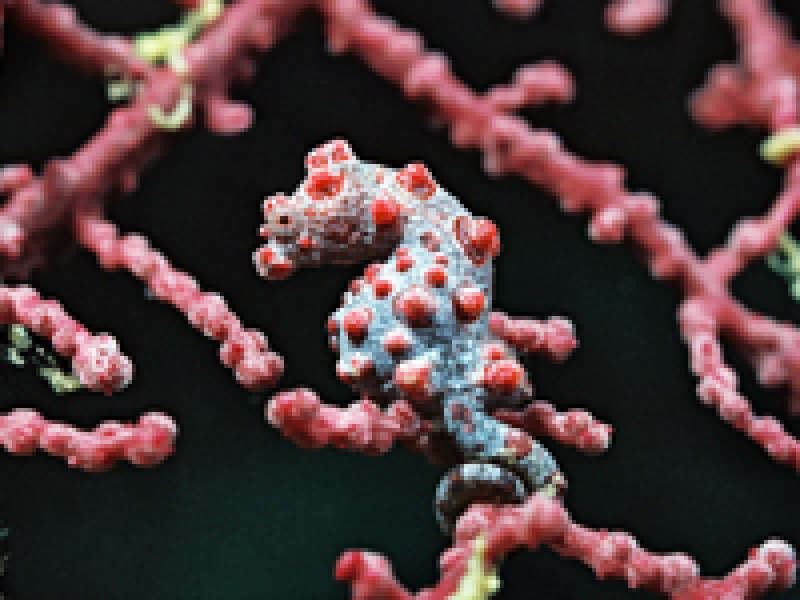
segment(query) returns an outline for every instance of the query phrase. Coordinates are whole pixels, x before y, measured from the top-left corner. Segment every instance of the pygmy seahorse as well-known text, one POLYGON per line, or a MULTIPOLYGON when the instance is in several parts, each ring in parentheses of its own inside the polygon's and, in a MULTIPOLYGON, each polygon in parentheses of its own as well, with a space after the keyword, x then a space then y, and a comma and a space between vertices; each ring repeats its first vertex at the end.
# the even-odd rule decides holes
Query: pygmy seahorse
POLYGON ((435 505, 438 522, 447 530, 470 503, 477 501, 497 503, 521 502, 532 492, 560 494, 566 482, 551 454, 528 434, 497 420, 490 413, 498 408, 518 406, 531 397, 532 389, 512 347, 490 331, 493 261, 500 248, 499 231, 489 219, 473 217, 456 198, 440 187, 422 164, 409 164, 399 171, 359 160, 346 142, 337 139, 312 151, 306 159, 307 177, 291 196, 278 194, 264 200, 265 223, 260 232, 266 243, 253 254, 258 272, 267 279, 283 279, 297 269, 333 263, 349 264, 376 259, 343 295, 343 303, 327 323, 332 348, 338 353, 337 376, 362 395, 382 405, 399 398, 409 401, 419 413, 437 424, 453 440, 464 462, 450 470, 437 488, 435 505))

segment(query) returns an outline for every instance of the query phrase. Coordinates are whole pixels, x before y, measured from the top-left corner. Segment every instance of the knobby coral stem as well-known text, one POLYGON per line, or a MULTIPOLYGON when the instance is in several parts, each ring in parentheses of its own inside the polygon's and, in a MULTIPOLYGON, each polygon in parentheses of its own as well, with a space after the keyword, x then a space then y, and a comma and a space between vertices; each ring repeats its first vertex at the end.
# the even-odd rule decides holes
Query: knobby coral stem
POLYGON ((242 386, 252 390, 257 390, 274 385, 281 376, 283 369, 283 361, 281 357, 268 349, 266 338, 261 332, 245 328, 220 295, 201 291, 198 283, 192 276, 173 267, 163 254, 153 249, 143 236, 135 234, 120 235, 115 225, 95 215, 81 215, 77 223, 77 240, 94 253, 102 267, 107 270, 123 268, 145 283, 155 297, 174 306, 185 315, 192 326, 220 343, 220 358, 223 364, 234 371, 237 380, 242 386))
POLYGON ((554 360, 564 360, 576 348, 578 343, 575 337, 573 325, 569 320, 559 317, 552 317, 545 320, 540 320, 529 318, 513 318, 501 312, 494 312, 489 315, 489 330, 499 338, 503 340, 522 353, 539 353, 548 356, 554 360))
POLYGON ((792 548, 781 540, 770 540, 752 550, 747 560, 720 579, 700 577, 697 563, 687 554, 658 554, 643 549, 628 533, 591 529, 575 523, 560 502, 541 495, 534 495, 522 506, 473 505, 459 520, 454 537, 454 546, 443 553, 440 560, 441 578, 437 585, 414 594, 404 588, 396 579, 387 560, 377 555, 361 551, 349 551, 340 558, 335 571, 337 579, 351 583, 354 600, 448 600, 460 588, 474 553, 475 540, 485 540, 485 558, 489 566, 496 564, 509 553, 518 549, 535 550, 544 546, 567 558, 574 558, 588 565, 600 579, 611 578, 624 579, 632 589, 645 588, 675 600, 701 600, 711 598, 747 600, 771 590, 782 590, 794 582, 796 561, 792 548))
POLYGON ((631 36, 640 34, 660 26, 666 19, 669 13, 670 0, 613 0, 607 5, 605 16, 606 24, 609 30, 621 35, 631 36))
POLYGON ((754 260, 765 256, 775 249, 780 243, 781 236, 800 213, 800 160, 795 156, 786 166, 783 189, 765 215, 756 219, 744 219, 735 226, 725 246, 713 250, 705 260, 705 268, 710 279, 714 279, 721 285, 725 285, 737 274, 741 272, 754 260))
POLYGON ((28 286, 9 287, 0 285, 0 324, 20 324, 37 334, 49 339, 57 353, 72 360, 73 371, 83 385, 95 391, 101 391, 107 394, 125 387, 132 378, 133 366, 129 358, 122 353, 116 340, 108 334, 93 335, 83 326, 67 314, 62 306, 56 301, 42 299, 34 289, 28 286))
POLYGON ((172 419, 161 413, 154 412, 143 414, 135 424, 123 424, 113 421, 103 422, 92 430, 80 430, 64 423, 48 421, 31 409, 17 409, 0 416, 0 442, 8 452, 21 455, 28 455, 40 450, 65 459, 69 466, 92 472, 109 470, 118 460, 126 460, 137 466, 146 467, 160 463, 173 453, 177 427, 172 419))
MULTIPOLYGON (((701 401, 715 409, 722 419, 752 439, 767 451, 775 460, 800 470, 800 442, 790 435, 777 420, 771 417, 759 417, 754 414, 749 403, 738 390, 738 379, 736 373, 725 363, 717 334, 725 324, 724 315, 712 312, 703 299, 690 299, 681 306, 680 331, 690 349, 690 368, 700 380, 697 390, 701 401)), ((772 385, 785 382, 796 387, 798 381, 787 381, 793 372, 798 372, 797 351, 794 343, 781 346, 753 346, 752 352, 763 384, 772 385)), ((756 333, 734 330, 734 334, 742 339, 756 333)), ((793 334, 788 340, 797 338, 797 334, 793 334)))
POLYGON ((302 388, 275 395, 265 406, 265 415, 270 423, 281 431, 285 436, 305 448, 319 448, 330 445, 334 447, 362 452, 366 454, 383 454, 391 449, 395 441, 414 441, 423 433, 423 422, 408 402, 398 401, 383 411, 374 403, 365 399, 346 408, 341 408, 323 403, 313 391, 302 388))
MULTIPOLYGON (((661 25, 668 16, 670 5, 669 0, 611 0, 606 7, 605 21, 609 30, 620 35, 634 36, 643 33, 661 25)), ((520 18, 527 18, 537 13, 543 3, 542 0, 492 0, 497 9, 513 17, 520 18)))
POLYGON ((587 411, 575 409, 560 413, 551 404, 541 400, 533 402, 523 410, 499 409, 492 414, 502 422, 522 430, 535 437, 548 436, 565 445, 573 446, 589 454, 603 452, 608 449, 611 442, 612 427, 597 420, 587 411))
POLYGON ((146 78, 151 72, 149 65, 136 53, 131 41, 121 36, 101 34, 80 22, 75 8, 56 2, 42 2, 34 0, 16 0, 8 5, 8 15, 11 22, 25 32, 43 39, 60 56, 86 70, 104 75, 117 74, 132 79, 146 78))
POLYGON ((765 128, 774 133, 798 126, 798 61, 800 50, 792 37, 787 23, 774 12, 766 0, 724 0, 719 4, 723 13, 733 27, 739 50, 737 63, 721 63, 710 70, 706 82, 693 96, 691 106, 693 116, 704 125, 717 129, 739 124, 752 125, 765 128))
MULTIPOLYGON (((63 423, 49 422, 33 410, 19 409, 0 416, 0 442, 7 451, 16 454, 30 454, 40 449, 67 460, 68 464, 89 471, 107 470, 118 460, 124 459, 136 465, 147 466, 161 462, 173 452, 177 427, 172 419, 160 413, 147 413, 134 425, 125 425, 115 422, 105 422, 92 431, 82 431, 63 423)), ((93 335, 66 313, 58 302, 42 299, 36 291, 27 286, 12 287, 0 286, 0 322, 6 324, 20 324, 50 340, 55 351, 72 360, 72 367, 81 384, 93 390, 109 393, 124 387, 130 382, 133 371, 132 363, 120 350, 116 341, 107 334, 93 335)))
POLYGON ((128 191, 146 162, 159 153, 168 133, 150 118, 152 107, 158 107, 166 118, 178 102, 180 110, 164 122, 178 129, 187 127, 190 121, 182 115, 196 107, 207 109, 207 123, 217 131, 231 133, 249 125, 250 117, 242 114, 242 105, 227 100, 226 91, 236 77, 248 75, 246 64, 251 53, 268 48, 305 2, 278 3, 267 0, 244 0, 226 9, 213 28, 184 49, 187 73, 180 75, 167 66, 154 68, 137 57, 129 41, 96 34, 78 21, 72 9, 56 3, 47 3, 36 0, 19 0, 9 7, 9 20, 34 32, 42 32, 60 55, 70 56, 99 72, 117 74, 140 82, 139 91, 130 104, 114 110, 101 130, 69 158, 52 160, 43 168, 41 176, 18 182, 2 192, 9 196, 0 213, 0 254, 4 257, 2 270, 5 275, 23 276, 41 261, 42 248, 54 230, 73 220, 78 211, 101 206, 111 190, 121 188, 128 191), (193 89, 191 107, 184 93, 184 103, 179 102, 187 84, 193 89))

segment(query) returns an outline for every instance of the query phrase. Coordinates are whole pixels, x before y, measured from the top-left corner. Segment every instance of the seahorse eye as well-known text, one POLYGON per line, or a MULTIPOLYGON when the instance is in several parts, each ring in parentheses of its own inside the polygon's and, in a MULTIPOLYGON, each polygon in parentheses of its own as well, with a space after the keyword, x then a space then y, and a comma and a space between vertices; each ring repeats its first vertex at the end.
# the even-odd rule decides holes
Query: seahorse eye
POLYGON ((285 234, 290 232, 294 225, 295 221, 292 215, 286 212, 281 211, 274 214, 272 220, 274 232, 277 234, 285 234))

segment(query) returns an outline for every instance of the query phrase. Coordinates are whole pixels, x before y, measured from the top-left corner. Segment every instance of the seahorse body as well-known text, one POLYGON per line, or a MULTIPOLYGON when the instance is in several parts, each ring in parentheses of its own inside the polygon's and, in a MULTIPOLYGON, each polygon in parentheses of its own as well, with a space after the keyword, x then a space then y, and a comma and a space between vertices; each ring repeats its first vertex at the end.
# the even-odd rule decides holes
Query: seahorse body
POLYGON ((437 489, 436 502, 437 519, 448 528, 461 511, 472 501, 516 502, 539 490, 561 491, 565 483, 550 453, 525 433, 495 420, 488 409, 517 405, 532 394, 527 378, 512 349, 489 332, 488 319, 492 290, 492 260, 499 250, 499 235, 491 220, 474 218, 457 200, 438 185, 422 164, 410 164, 400 171, 357 160, 347 143, 337 139, 314 150, 307 158, 308 175, 292 196, 276 195, 264 201, 265 224, 260 232, 268 242, 255 252, 254 261, 261 276, 279 280, 299 267, 382 259, 369 265, 361 278, 354 280, 328 323, 331 345, 338 354, 337 375, 361 394, 385 403, 400 397, 411 401, 420 413, 441 423, 469 463, 451 470, 437 489))

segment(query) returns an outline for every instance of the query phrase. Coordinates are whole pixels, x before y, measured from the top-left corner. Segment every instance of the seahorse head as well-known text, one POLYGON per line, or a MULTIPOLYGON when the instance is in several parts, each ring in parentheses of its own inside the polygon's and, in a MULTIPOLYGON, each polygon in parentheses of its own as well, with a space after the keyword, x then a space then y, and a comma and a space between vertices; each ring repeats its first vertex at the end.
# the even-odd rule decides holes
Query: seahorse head
POLYGON ((267 279, 283 279, 298 268, 326 264, 350 264, 387 255, 400 239, 411 207, 381 193, 380 184, 387 169, 357 160, 348 143, 342 140, 333 140, 313 150, 306 158, 306 177, 291 195, 276 194, 265 199, 263 204, 264 222, 259 233, 265 242, 254 254, 254 262, 259 273, 267 279))

